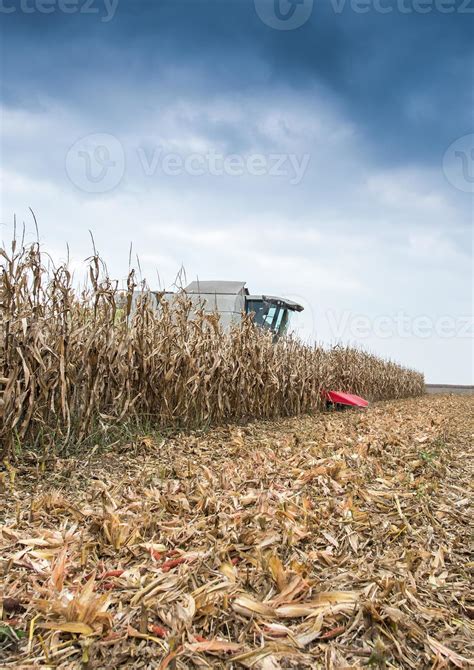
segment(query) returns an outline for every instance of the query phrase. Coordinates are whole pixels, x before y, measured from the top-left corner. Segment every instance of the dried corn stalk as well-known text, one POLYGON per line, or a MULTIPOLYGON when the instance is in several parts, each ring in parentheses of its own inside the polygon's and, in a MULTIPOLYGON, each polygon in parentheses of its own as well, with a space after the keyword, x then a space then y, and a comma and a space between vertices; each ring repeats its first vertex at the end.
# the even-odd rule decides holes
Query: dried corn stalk
POLYGON ((93 256, 89 264, 89 283, 79 296, 73 287, 71 274, 66 265, 47 271, 38 245, 17 247, 14 241, 10 252, 0 248, 1 268, 0 293, 0 411, 2 419, 0 430, 3 454, 8 454, 14 445, 34 445, 40 441, 45 452, 69 441, 82 440, 92 432, 106 430, 109 425, 130 422, 152 423, 157 426, 192 427, 250 418, 273 418, 313 412, 321 407, 321 388, 339 388, 376 400, 421 395, 424 389, 423 375, 354 348, 337 346, 327 351, 318 346, 310 347, 290 337, 273 344, 270 336, 247 319, 227 333, 223 332, 215 315, 195 314, 191 320, 192 306, 184 294, 179 294, 172 305, 164 301, 158 311, 145 296, 131 312, 132 298, 136 285, 133 271, 129 276, 125 293, 108 277, 98 256, 93 256))

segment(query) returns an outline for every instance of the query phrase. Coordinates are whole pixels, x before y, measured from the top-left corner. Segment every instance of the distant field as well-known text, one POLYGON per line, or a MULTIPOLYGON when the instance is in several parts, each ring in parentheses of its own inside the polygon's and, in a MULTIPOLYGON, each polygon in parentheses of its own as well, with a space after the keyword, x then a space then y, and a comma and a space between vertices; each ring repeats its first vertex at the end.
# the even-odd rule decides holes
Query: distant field
POLYGON ((463 394, 470 394, 474 393, 474 386, 462 385, 433 384, 426 384, 426 392, 430 394, 448 393, 463 394))

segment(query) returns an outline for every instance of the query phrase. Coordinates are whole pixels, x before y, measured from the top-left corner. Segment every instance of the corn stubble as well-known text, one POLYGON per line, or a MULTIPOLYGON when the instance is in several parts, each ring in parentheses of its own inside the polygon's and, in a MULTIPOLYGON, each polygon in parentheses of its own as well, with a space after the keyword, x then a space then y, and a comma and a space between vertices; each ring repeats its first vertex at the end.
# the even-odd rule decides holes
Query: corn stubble
POLYGON ((145 422, 163 427, 189 428, 251 418, 274 418, 313 412, 322 407, 321 388, 342 389, 376 400, 416 396, 424 392, 423 375, 355 348, 339 346, 326 350, 319 346, 309 347, 291 336, 273 344, 270 335, 255 327, 248 317, 228 334, 223 332, 215 315, 197 313, 191 320, 192 304, 181 292, 172 305, 163 300, 158 311, 145 296, 132 311, 132 295, 138 284, 133 271, 129 274, 126 291, 119 291, 117 283, 110 279, 98 254, 89 259, 89 281, 81 292, 75 290, 71 273, 67 266, 45 268, 45 258, 37 244, 27 246, 13 242, 11 249, 0 248, 2 274, 0 284, 0 376, 1 448, 5 457, 16 446, 41 444, 43 450, 52 452, 68 444, 76 444, 95 431, 106 431, 109 426, 145 422))
POLYGON ((0 471, 0 495, 5 491, 0 516, 0 669, 55 668, 62 670, 168 669, 273 670, 435 670, 474 667, 474 625, 472 619, 472 555, 468 543, 473 465, 474 396, 433 396, 375 405, 369 412, 323 413, 187 433, 181 432, 158 442, 148 435, 86 459, 80 453, 52 460, 41 477, 33 453, 8 473, 0 471))

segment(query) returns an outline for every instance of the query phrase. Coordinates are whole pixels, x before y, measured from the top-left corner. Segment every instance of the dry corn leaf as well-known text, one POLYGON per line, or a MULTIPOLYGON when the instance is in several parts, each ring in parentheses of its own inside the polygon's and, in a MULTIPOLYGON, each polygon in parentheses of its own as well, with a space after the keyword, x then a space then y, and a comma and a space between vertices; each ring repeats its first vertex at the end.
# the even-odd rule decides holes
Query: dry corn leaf
POLYGON ((239 613, 247 617, 251 617, 257 614, 264 617, 270 617, 275 615, 275 611, 274 608, 267 604, 256 601, 246 596, 238 596, 232 604, 233 609, 239 613))
POLYGON ((48 622, 41 624, 36 625, 42 628, 64 632, 89 636, 94 634, 94 630, 90 626, 83 622, 77 621, 71 621, 67 622, 63 622, 59 623, 48 622))
POLYGON ((213 639, 199 642, 195 642, 190 644, 185 645, 185 647, 188 651, 197 652, 234 652, 239 650, 241 646, 236 643, 230 642, 223 640, 213 639))
POLYGON ((463 668, 472 667, 474 663, 474 659, 468 659, 453 651, 438 641, 431 637, 427 635, 427 640, 428 644, 435 653, 447 659, 453 663, 456 667, 463 668))

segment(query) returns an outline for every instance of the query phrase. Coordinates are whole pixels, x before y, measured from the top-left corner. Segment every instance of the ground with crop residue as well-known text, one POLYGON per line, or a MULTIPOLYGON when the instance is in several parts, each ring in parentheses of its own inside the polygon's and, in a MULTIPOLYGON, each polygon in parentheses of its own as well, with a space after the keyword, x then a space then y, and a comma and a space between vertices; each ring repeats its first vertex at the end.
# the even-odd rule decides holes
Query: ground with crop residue
POLYGON ((23 453, 17 465, 11 460, 0 473, 3 504, 0 514, 0 570, 2 577, 0 616, 0 666, 11 668, 261 668, 423 668, 468 667, 474 656, 470 575, 473 565, 469 542, 474 422, 474 397, 434 396, 375 404, 365 412, 332 413, 215 429, 209 432, 162 439, 145 435, 131 444, 118 444, 110 452, 37 462, 33 454, 23 453))

